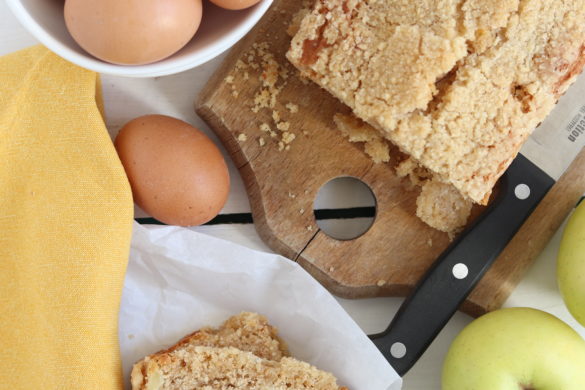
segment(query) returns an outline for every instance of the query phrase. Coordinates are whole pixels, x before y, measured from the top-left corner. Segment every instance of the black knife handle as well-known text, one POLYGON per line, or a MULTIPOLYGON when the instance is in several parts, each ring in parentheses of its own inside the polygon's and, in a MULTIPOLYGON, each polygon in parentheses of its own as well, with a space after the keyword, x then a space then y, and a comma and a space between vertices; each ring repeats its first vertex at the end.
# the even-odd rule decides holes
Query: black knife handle
POLYGON ((370 336, 379 349, 399 375, 403 376, 416 362, 435 338, 534 209, 553 185, 555 181, 524 157, 519 154, 502 177, 499 196, 476 223, 466 231, 448 248, 441 255, 418 283, 414 290, 401 306, 388 328, 382 333, 370 336), (528 197, 522 200, 526 194, 526 189, 530 189, 528 197))

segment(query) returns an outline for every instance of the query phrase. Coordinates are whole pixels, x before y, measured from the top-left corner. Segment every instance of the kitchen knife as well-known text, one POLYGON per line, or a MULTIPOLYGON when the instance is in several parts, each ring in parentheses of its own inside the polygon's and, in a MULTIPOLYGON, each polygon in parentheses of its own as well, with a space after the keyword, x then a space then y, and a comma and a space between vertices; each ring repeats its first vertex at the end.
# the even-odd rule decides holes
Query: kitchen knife
POLYGON ((374 342, 395 370, 402 376, 414 365, 448 321, 535 208, 585 145, 585 75, 582 75, 570 88, 544 122, 536 129, 523 146, 520 153, 512 163, 500 180, 500 191, 498 197, 485 211, 481 217, 444 251, 421 279, 411 294, 407 297, 387 329, 382 333, 370 336, 374 342))

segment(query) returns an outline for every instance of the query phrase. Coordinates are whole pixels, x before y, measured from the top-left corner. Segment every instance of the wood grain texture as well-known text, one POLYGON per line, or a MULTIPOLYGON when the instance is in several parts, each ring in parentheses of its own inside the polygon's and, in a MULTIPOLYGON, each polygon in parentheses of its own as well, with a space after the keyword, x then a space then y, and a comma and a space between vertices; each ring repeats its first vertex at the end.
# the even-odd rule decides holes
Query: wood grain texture
MULTIPOLYGON (((276 2, 255 29, 234 48, 200 94, 196 107, 198 114, 215 130, 238 167, 247 188, 257 231, 265 242, 274 250, 298 262, 335 295, 348 298, 379 296, 405 296, 420 277, 450 242, 448 236, 425 225, 415 216, 417 189, 411 187, 407 181, 396 176, 391 164, 374 164, 359 145, 352 144, 343 138, 333 122, 333 114, 350 110, 315 84, 300 80, 284 56, 291 39, 285 31, 293 16, 301 8, 301 2, 294 0, 281 0, 276 2), (341 176, 354 176, 370 186, 376 198, 377 212, 374 224, 364 235, 353 240, 341 241, 331 238, 319 230, 314 218, 313 203, 320 187, 332 179, 341 176), (264 108, 256 113, 252 110, 254 98, 262 88, 262 69, 236 67, 238 59, 249 65, 258 61, 253 44, 267 44, 270 52, 289 76, 280 80, 282 87, 274 108, 264 108), (290 132, 297 136, 288 149, 279 151, 277 140, 259 129, 263 123, 274 129, 273 110, 290 124, 290 132), (292 113, 285 107, 289 102, 298 105, 298 113, 292 113), (264 139, 265 145, 260 146, 260 138, 264 139)), ((561 180, 502 254, 461 308, 469 314, 478 315, 500 306, 569 211, 571 206, 585 190, 584 161, 578 160, 561 180)))

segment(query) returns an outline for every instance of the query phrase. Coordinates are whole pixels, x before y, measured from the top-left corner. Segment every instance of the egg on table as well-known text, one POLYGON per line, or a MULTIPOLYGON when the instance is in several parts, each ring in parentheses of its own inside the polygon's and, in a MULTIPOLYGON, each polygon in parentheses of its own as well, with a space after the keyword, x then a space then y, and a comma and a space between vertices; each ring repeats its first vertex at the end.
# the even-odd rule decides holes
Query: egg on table
POLYGON ((226 162, 216 145, 203 133, 186 122, 171 117, 160 115, 148 115, 134 119, 123 126, 115 140, 115 146, 130 182, 135 203, 154 218, 166 224, 184 226, 194 226, 207 222, 217 215, 226 202, 229 191, 229 176, 226 162))
POLYGON ((189 42, 199 27, 202 15, 202 0, 65 0, 64 17, 67 28, 74 39, 83 49, 99 59, 116 64, 137 65, 155 62, 174 54, 189 42))

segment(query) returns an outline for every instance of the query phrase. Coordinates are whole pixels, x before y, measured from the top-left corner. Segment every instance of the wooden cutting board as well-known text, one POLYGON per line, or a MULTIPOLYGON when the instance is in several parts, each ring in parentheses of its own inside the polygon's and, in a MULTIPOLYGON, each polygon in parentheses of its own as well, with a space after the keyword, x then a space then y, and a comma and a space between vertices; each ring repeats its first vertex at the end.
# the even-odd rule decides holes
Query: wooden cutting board
MULTIPOLYGON (((284 56, 291 40, 286 30, 303 2, 296 0, 277 0, 259 24, 234 48, 203 90, 196 104, 197 113, 215 130, 237 166, 246 185, 257 231, 265 242, 274 250, 299 263, 335 295, 348 298, 407 295, 425 271, 450 243, 448 236, 425 225, 415 215, 418 191, 396 175, 390 164, 376 164, 363 152, 363 146, 348 142, 340 133, 333 122, 333 114, 350 112, 348 108, 317 86, 300 78, 284 56), (333 239, 319 230, 313 212, 313 206, 318 190, 330 180, 342 176, 352 176, 361 180, 371 188, 376 199, 376 216, 372 227, 360 237, 347 241, 333 239), (276 94, 274 107, 261 107, 276 94), (286 143, 285 131, 296 136, 292 142, 286 143)), ((461 307, 463 311, 475 316, 500 307, 585 190, 585 152, 582 152, 567 172, 549 193, 461 307)))

